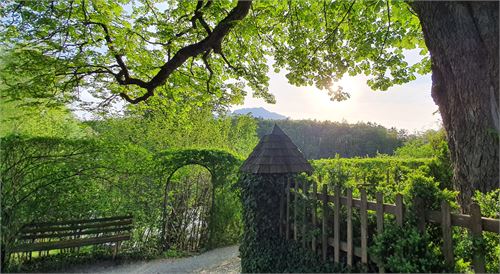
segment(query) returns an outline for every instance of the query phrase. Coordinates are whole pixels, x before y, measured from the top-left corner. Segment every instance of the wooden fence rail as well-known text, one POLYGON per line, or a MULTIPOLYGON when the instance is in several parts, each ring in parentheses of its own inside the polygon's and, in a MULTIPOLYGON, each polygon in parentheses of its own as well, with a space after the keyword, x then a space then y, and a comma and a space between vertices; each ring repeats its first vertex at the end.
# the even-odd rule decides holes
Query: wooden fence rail
MULTIPOLYGON (((320 252, 324 261, 328 259, 327 251, 329 246, 333 248, 333 261, 337 263, 340 261, 340 251, 345 252, 348 266, 353 266, 353 256, 359 257, 362 263, 368 263, 368 239, 374 235, 369 235, 368 224, 368 216, 370 212, 374 212, 376 217, 376 230, 371 234, 379 234, 384 232, 384 214, 394 215, 397 226, 402 226, 405 212, 402 194, 397 194, 395 198, 395 204, 389 204, 383 203, 384 197, 380 192, 375 193, 376 201, 368 201, 366 191, 360 188, 360 199, 352 198, 352 189, 346 189, 346 195, 342 197, 340 187, 333 188, 333 195, 328 194, 328 185, 323 185, 322 191, 318 193, 316 181, 312 186, 313 191, 309 193, 309 186, 302 182, 302 190, 298 189, 300 183, 289 181, 285 191, 286 201, 282 204, 285 208, 286 215, 280 222, 284 227, 282 235, 290 240, 300 241, 304 247, 310 247, 312 251, 316 253, 320 252), (359 210, 360 230, 360 246, 353 246, 353 210, 359 210), (345 227, 341 227, 341 217, 342 208, 345 208, 345 227), (328 227, 333 216, 333 238, 328 232, 328 227), (322 235, 317 237, 307 231, 320 229, 322 235), (340 236, 343 229, 345 229, 346 241, 342 241, 340 236), (301 208, 299 200, 309 200, 308 207, 305 202, 301 208), (318 208, 322 208, 321 221, 317 213, 318 208), (289 216, 291 209, 293 205, 293 216, 289 216)), ((486 231, 500 234, 500 220, 481 216, 479 205, 472 203, 470 209, 470 215, 451 213, 450 206, 446 201, 442 202, 440 211, 426 210, 422 201, 417 198, 413 202, 421 204, 415 213, 417 217, 418 229, 423 232, 427 223, 433 223, 441 225, 443 243, 442 250, 446 263, 450 265, 454 264, 452 237, 452 226, 467 228, 474 237, 482 237, 482 232, 486 231)), ((480 256, 483 250, 474 250, 473 260, 472 264, 476 273, 485 272, 484 256, 480 256)), ((379 272, 384 272, 383 266, 379 265, 379 272)))

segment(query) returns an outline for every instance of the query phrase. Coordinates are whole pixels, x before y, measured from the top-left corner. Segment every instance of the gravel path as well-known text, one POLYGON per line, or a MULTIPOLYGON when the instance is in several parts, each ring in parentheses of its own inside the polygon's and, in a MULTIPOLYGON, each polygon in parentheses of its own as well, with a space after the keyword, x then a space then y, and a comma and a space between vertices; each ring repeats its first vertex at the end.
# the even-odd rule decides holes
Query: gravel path
POLYGON ((240 273, 240 258, 238 258, 238 246, 230 246, 209 251, 196 256, 176 259, 159 259, 150 261, 138 262, 114 266, 101 266, 97 265, 84 269, 75 269, 75 272, 83 273, 240 273))

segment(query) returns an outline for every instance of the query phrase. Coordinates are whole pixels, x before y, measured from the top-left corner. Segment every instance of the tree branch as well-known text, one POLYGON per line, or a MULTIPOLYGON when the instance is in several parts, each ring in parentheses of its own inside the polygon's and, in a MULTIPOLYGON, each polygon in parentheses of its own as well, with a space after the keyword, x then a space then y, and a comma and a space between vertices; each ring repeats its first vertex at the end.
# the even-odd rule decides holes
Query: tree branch
POLYGON ((208 77, 206 84, 208 94, 209 93, 211 93, 210 90, 210 82, 212 78, 213 74, 213 70, 212 70, 208 61, 208 57, 209 57, 211 51, 209 50, 203 55, 202 59, 205 65, 205 66, 209 72, 209 79, 208 77))
POLYGON ((100 22, 88 21, 84 24, 92 24, 101 26, 105 34, 105 38, 107 45, 109 49, 113 54, 117 63, 121 69, 119 73, 115 74, 115 78, 120 85, 136 85, 142 88, 148 89, 148 83, 139 79, 131 77, 128 68, 124 62, 122 54, 118 53, 114 47, 112 39, 108 28, 106 24, 100 22))
MULTIPOLYGON (((204 5, 202 0, 197 4, 194 16, 189 20, 193 23, 193 27, 196 28, 196 21, 200 22, 207 33, 207 36, 199 42, 185 46, 179 50, 160 67, 158 72, 151 79, 147 81, 132 77, 123 57, 114 46, 108 26, 104 23, 90 21, 85 11, 84 14, 86 19, 85 25, 99 25, 104 33, 104 38, 108 47, 120 69, 119 73, 115 73, 110 70, 105 73, 112 73, 119 85, 135 85, 146 90, 141 96, 134 98, 125 92, 119 93, 119 96, 128 102, 134 104, 144 101, 154 95, 155 89, 162 85, 164 85, 170 75, 190 58, 198 56, 200 54, 205 53, 204 58, 205 65, 210 72, 209 81, 212 78, 213 72, 209 64, 207 67, 207 59, 209 52, 221 53, 222 49, 222 41, 234 26, 236 22, 245 18, 249 11, 252 4, 251 1, 240 0, 236 6, 231 10, 227 16, 218 23, 213 30, 203 18, 203 14, 202 10, 209 7, 213 2, 209 1, 204 5)), ((170 54, 170 46, 174 39, 182 36, 189 32, 189 28, 177 34, 170 40, 165 43, 148 41, 145 37, 135 32, 135 34, 148 43, 152 44, 156 44, 169 47, 169 56, 170 54)))
POLYGON ((322 42, 323 43, 319 43, 317 47, 315 48, 313 56, 314 55, 315 55, 319 49, 321 47, 322 47, 325 42, 327 42, 330 37, 335 34, 335 33, 343 22, 344 22, 348 15, 351 11, 353 7, 356 2, 356 0, 354 0, 349 7, 345 13, 342 18, 338 23, 334 29, 328 34, 322 42))
POLYGON ((163 65, 158 73, 149 81, 148 86, 153 90, 157 87, 164 84, 171 73, 183 64, 188 58, 193 57, 210 49, 214 50, 214 52, 219 53, 221 49, 221 44, 223 39, 233 27, 235 22, 243 19, 247 15, 251 5, 251 1, 239 1, 236 7, 230 12, 228 16, 221 21, 214 29, 211 34, 201 41, 197 43, 186 46, 179 50, 172 58, 172 59, 163 65))
POLYGON ((390 7, 389 0, 386 1, 387 13, 388 24, 387 29, 384 38, 384 40, 381 47, 380 52, 375 62, 378 62, 382 54, 385 47, 386 42, 389 35, 391 24, 391 20, 390 7))
POLYGON ((325 32, 328 28, 328 21, 327 16, 326 1, 324 0, 323 3, 323 14, 325 22, 325 32))
MULTIPOLYGON (((219 22, 216 27, 212 30, 202 17, 201 9, 209 7, 212 2, 210 1, 203 7, 203 1, 198 2, 194 17, 204 27, 207 32, 207 36, 199 42, 185 46, 176 52, 166 63, 162 65, 157 73, 148 81, 143 80, 131 77, 130 73, 123 59, 123 57, 114 47, 113 42, 108 28, 105 23, 87 21, 86 24, 92 24, 99 25, 103 30, 108 48, 112 52, 116 62, 120 68, 120 72, 114 75, 116 80, 120 85, 135 85, 146 90, 144 94, 138 97, 134 98, 124 92, 119 94, 121 98, 125 99, 128 103, 136 104, 147 99, 153 95, 156 88, 165 84, 170 75, 190 58, 212 50, 216 53, 220 53, 223 39, 230 31, 234 27, 236 22, 245 18, 248 13, 252 3, 251 1, 240 0, 224 19, 219 22)), ((190 31, 186 30, 174 36, 179 37, 190 31)), ((171 44, 171 40, 166 43, 171 44)))
POLYGON ((209 0, 205 6, 203 6, 204 0, 198 0, 196 8, 193 16, 190 21, 191 21, 194 29, 196 29, 196 20, 198 20, 208 34, 210 35, 212 31, 209 26, 206 22, 203 17, 203 12, 200 10, 203 9, 207 8, 212 5, 212 1, 209 0))
POLYGON ((219 54, 222 58, 228 67, 239 73, 241 69, 237 68, 230 63, 227 59, 223 52, 220 52, 219 54))

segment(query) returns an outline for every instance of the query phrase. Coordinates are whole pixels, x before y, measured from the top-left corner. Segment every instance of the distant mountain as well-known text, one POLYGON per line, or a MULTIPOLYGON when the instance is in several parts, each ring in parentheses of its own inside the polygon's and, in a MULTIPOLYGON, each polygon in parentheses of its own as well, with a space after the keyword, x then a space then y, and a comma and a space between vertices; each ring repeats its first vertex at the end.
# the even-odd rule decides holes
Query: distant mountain
POLYGON ((283 115, 273 112, 271 112, 261 107, 257 108, 244 108, 233 111, 233 114, 240 115, 244 115, 249 114, 254 117, 272 120, 282 120, 287 119, 287 117, 283 115))

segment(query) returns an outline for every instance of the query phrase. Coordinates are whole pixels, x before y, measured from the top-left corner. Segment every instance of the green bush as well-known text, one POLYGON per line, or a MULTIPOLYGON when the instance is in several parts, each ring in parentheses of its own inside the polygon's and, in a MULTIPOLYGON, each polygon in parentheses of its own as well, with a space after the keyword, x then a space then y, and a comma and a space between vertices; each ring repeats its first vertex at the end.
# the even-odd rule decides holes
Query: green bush
POLYGON ((386 271, 395 272, 408 272, 412 273, 431 272, 442 272, 447 270, 443 262, 444 260, 440 251, 439 246, 432 242, 427 233, 420 234, 414 226, 408 225, 401 227, 395 225, 391 225, 386 227, 383 233, 376 236, 373 244, 370 249, 370 255, 383 265, 386 271))
MULTIPOLYGON (((353 188, 353 197, 359 197, 359 192, 357 190, 361 184, 367 191, 368 199, 375 200, 375 192, 380 192, 384 193, 384 200, 388 203, 394 203, 396 194, 401 193, 409 194, 409 183, 416 180, 424 181, 427 180, 432 180, 432 186, 428 182, 426 188, 430 187, 429 191, 433 190, 444 191, 444 195, 450 200, 454 193, 448 191, 450 182, 444 184, 439 179, 446 178, 451 178, 449 167, 436 158, 407 158, 379 155, 379 157, 373 158, 340 158, 313 160, 311 163, 315 170, 312 176, 321 179, 322 184, 339 185, 342 189, 347 188, 353 188)), ((322 189, 320 184, 317 189, 322 189)))
MULTIPOLYGON (((500 273, 500 235, 495 233, 489 232, 483 232, 484 250, 485 250, 486 270, 487 272, 496 273, 500 273)), ((474 200, 476 202, 480 205, 481 211, 483 216, 496 219, 500 218, 500 188, 485 194, 478 191, 475 193, 474 200)))
POLYGON ((403 183, 404 189, 403 187, 402 193, 406 200, 404 204, 411 205, 410 212, 414 211, 412 207, 413 197, 419 197, 424 201, 426 209, 431 210, 439 210, 441 206, 441 201, 445 200, 451 204, 455 208, 458 206, 454 200, 455 199, 457 192, 446 189, 443 190, 439 188, 439 183, 432 177, 428 175, 429 167, 427 166, 422 166, 407 175, 405 180, 403 183))

